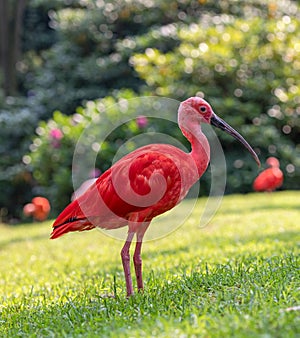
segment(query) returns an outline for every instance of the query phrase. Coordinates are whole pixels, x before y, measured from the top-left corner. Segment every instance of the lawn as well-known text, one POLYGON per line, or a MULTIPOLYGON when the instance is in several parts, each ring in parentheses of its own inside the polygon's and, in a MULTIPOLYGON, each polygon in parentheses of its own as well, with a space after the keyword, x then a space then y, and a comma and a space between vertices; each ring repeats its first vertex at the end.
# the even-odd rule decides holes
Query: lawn
MULTIPOLYGON (((0 225, 0 253, 1 261, 0 272, 1 298, 0 337, 205 337, 300 337, 300 196, 300 192, 278 192, 271 194, 232 195, 224 197, 221 207, 208 226, 201 228, 198 224, 201 208, 197 206, 183 225, 169 235, 154 241, 147 241, 143 247, 145 292, 127 299, 125 285, 119 253, 123 243, 96 230, 83 233, 70 233, 56 240, 48 240, 52 222, 29 224, 11 227, 0 225)), ((155 222, 155 228, 175 220, 177 212, 184 212, 193 201, 185 201, 180 208, 155 222)), ((206 199, 199 199, 199 206, 204 205, 206 199)))

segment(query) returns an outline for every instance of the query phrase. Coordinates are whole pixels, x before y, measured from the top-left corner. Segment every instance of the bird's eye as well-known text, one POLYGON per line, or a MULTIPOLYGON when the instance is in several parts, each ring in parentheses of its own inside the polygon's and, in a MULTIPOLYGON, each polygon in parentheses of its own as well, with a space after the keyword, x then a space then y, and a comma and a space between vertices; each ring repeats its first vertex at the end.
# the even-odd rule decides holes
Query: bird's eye
POLYGON ((206 111, 206 106, 200 106, 199 108, 200 112, 205 113, 206 111))

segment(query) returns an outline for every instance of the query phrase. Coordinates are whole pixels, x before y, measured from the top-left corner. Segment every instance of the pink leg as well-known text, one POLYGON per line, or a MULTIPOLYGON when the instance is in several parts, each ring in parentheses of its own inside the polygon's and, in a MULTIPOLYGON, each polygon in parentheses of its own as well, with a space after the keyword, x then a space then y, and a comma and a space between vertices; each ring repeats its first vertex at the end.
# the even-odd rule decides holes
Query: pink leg
POLYGON ((142 262, 141 253, 142 241, 145 233, 150 223, 145 223, 138 229, 137 234, 137 241, 133 258, 137 283, 138 290, 141 291, 143 290, 142 268, 142 262))
POLYGON ((130 256, 129 251, 132 240, 135 233, 133 232, 129 232, 124 246, 123 247, 121 251, 121 255, 124 273, 125 277, 127 293, 127 297, 128 297, 134 294, 133 289, 132 280, 130 270, 130 256))

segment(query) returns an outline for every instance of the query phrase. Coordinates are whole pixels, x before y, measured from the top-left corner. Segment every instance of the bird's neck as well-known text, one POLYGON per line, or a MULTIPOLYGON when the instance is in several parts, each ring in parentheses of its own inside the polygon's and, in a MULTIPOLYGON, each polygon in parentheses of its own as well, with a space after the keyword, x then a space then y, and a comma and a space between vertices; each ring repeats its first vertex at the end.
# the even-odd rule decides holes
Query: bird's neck
POLYGON ((210 148, 209 143, 206 137, 202 131, 198 123, 196 126, 185 127, 181 127, 182 132, 191 144, 192 149, 190 154, 197 167, 198 171, 198 175, 197 179, 200 178, 207 168, 209 162, 210 156, 210 148))

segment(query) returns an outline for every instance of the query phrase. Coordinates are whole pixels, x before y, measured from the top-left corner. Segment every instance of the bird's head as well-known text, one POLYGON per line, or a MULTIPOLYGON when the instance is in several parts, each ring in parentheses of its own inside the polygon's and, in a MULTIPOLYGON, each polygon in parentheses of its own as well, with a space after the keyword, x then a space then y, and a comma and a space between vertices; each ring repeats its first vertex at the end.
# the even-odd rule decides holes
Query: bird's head
POLYGON ((215 114, 211 106, 203 99, 199 97, 192 97, 182 102, 179 108, 179 122, 183 125, 187 126, 196 123, 207 123, 212 125, 224 131, 232 136, 244 145, 244 146, 250 153, 256 162, 259 167, 260 165, 260 161, 257 155, 253 149, 243 137, 233 128, 222 119, 215 114))
POLYGON ((280 167, 280 163, 278 159, 274 157, 269 157, 266 161, 266 162, 268 166, 269 167, 274 168, 278 168, 280 167))
POLYGON ((189 122, 208 123, 210 123, 211 118, 214 114, 213 110, 209 104, 203 99, 199 97, 192 97, 182 102, 181 106, 182 116, 181 116, 183 120, 189 120, 189 122))

